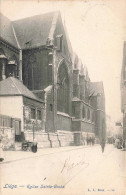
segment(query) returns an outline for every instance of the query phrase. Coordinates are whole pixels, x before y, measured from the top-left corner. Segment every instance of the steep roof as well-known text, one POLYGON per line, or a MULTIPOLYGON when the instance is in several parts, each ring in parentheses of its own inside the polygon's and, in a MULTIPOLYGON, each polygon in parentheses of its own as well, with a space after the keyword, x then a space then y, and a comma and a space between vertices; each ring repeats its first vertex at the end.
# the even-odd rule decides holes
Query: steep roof
POLYGON ((14 21, 13 20, 13 24, 17 38, 21 48, 23 49, 28 47, 29 48, 36 47, 44 45, 46 45, 46 42, 51 33, 53 34, 53 32, 55 28, 57 20, 57 19, 59 12, 50 12, 52 13, 41 14, 43 15, 38 15, 22 19, 14 21))
POLYGON ((92 93, 92 96, 97 96, 99 94, 104 94, 104 91, 103 82, 90 82, 90 93, 92 93))
POLYGON ((10 20, 1 13, 0 14, 0 37, 4 40, 8 42, 14 46, 18 48, 17 42, 14 34, 12 23, 10 20))
POLYGON ((13 77, 9 77, 6 79, 1 81, 0 84, 0 96, 4 96, 5 95, 9 96, 9 95, 11 96, 20 95, 36 100, 42 102, 38 97, 36 97, 34 93, 30 91, 27 87, 23 85, 23 83, 19 80, 13 77))
POLYGON ((73 55, 74 53, 72 48, 71 41, 70 41, 68 32, 65 24, 64 25, 64 29, 66 37, 67 42, 68 44, 68 48, 71 60, 73 63, 73 55))
POLYGON ((105 112, 105 98, 104 91, 103 82, 93 82, 91 83, 90 84, 90 96, 97 96, 97 107, 96 105, 97 109, 99 109, 105 112))

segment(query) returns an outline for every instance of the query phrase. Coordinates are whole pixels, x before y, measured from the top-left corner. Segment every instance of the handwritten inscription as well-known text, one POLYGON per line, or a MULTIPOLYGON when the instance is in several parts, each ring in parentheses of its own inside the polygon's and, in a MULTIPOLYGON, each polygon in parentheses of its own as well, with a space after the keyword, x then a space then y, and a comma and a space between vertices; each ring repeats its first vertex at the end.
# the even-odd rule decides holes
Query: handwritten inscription
POLYGON ((64 170, 65 171, 66 169, 66 171, 70 171, 75 168, 79 166, 88 165, 90 164, 87 162, 86 163, 84 159, 83 161, 83 159, 77 162, 70 162, 70 158, 69 158, 67 159, 66 159, 62 169, 61 168, 61 172, 62 174, 64 170))

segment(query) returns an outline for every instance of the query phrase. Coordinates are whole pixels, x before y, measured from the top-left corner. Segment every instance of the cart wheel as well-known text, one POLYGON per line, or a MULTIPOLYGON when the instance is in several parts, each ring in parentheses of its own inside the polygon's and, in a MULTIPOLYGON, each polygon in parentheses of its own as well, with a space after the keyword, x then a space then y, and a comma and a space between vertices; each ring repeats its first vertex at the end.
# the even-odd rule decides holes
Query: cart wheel
POLYGON ((23 151, 27 151, 27 147, 23 146, 22 149, 23 151))

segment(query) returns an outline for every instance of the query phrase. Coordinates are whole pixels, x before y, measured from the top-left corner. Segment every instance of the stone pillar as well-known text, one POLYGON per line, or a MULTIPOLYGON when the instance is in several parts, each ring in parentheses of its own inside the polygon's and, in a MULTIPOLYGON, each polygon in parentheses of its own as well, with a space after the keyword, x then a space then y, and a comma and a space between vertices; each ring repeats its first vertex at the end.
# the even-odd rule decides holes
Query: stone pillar
POLYGON ((79 83, 79 70, 78 69, 74 69, 73 72, 73 97, 77 97, 80 98, 80 94, 79 83))
POLYGON ((72 104, 74 108, 74 112, 75 111, 73 114, 76 119, 82 119, 82 101, 73 101, 72 104))
POLYGON ((49 52, 48 57, 48 85, 51 85, 53 81, 52 73, 53 69, 52 71, 53 61, 53 52, 49 52))

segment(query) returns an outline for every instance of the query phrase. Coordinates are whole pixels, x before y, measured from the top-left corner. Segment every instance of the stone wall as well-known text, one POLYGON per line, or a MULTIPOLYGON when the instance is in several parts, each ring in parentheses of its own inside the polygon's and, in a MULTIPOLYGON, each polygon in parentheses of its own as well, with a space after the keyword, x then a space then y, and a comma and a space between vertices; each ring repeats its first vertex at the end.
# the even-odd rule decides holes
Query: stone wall
POLYGON ((96 126, 97 124, 97 129, 96 136, 98 136, 100 140, 104 138, 105 140, 106 136, 106 123, 105 112, 104 112, 101 110, 97 110, 96 114, 97 112, 97 122, 96 126))
MULTIPOLYGON (((74 145, 74 133, 70 132, 62 131, 58 131, 55 133, 46 133, 38 131, 34 133, 34 142, 35 140, 38 144, 38 148, 42 148, 57 147, 69 146, 74 145)), ((25 140, 28 141, 33 141, 33 132, 31 131, 25 131, 24 133, 25 137, 25 140)))
MULTIPOLYGON (((40 131, 36 132, 34 134, 34 142, 35 140, 38 144, 38 148, 46 148, 51 147, 51 146, 50 142, 48 138, 48 134, 40 131)), ((31 131, 25 131, 24 134, 26 142, 27 141, 33 141, 33 132, 31 131)))
POLYGON ((15 148, 15 133, 14 129, 10 128, 9 127, 5 128, 0 127, 0 136, 2 140, 3 148, 5 150, 14 150, 15 148))
POLYGON ((85 121, 81 121, 81 128, 82 132, 85 132, 94 133, 94 123, 89 122, 85 121))
POLYGON ((71 117, 68 115, 64 113, 58 112, 57 113, 57 118, 56 125, 56 129, 59 130, 70 131, 71 129, 71 117))
POLYGON ((74 145, 74 133, 73 132, 63 131, 58 131, 58 138, 60 142, 60 145, 61 147, 66 146, 70 146, 74 145))

